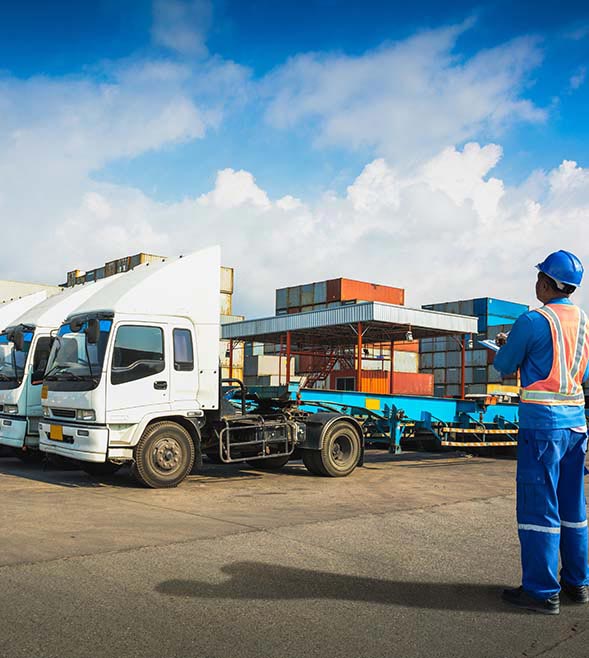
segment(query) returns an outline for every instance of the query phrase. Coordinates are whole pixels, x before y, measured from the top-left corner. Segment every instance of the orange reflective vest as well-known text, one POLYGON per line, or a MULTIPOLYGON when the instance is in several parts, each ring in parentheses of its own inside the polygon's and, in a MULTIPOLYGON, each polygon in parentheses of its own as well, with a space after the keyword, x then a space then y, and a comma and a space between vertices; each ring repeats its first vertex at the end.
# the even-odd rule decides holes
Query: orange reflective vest
POLYGON ((571 405, 584 406, 585 400, 582 384, 589 360, 589 329, 587 315, 577 306, 566 304, 549 304, 535 310, 549 321, 552 336, 553 350, 553 362, 550 373, 547 378, 521 389, 520 398, 522 402, 546 405, 571 405))

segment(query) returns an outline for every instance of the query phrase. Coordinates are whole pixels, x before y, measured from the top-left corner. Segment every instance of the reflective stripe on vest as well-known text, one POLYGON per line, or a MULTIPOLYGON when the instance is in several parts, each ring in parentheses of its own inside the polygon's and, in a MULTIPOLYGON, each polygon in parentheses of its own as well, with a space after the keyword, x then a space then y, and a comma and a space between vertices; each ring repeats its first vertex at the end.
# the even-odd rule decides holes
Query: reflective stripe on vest
POLYGON ((585 402, 582 381, 589 362, 588 318, 582 310, 572 305, 564 304, 550 304, 535 310, 549 321, 553 346, 553 362, 550 373, 546 379, 536 382, 520 391, 521 402, 547 405, 570 405, 583 406, 585 402))

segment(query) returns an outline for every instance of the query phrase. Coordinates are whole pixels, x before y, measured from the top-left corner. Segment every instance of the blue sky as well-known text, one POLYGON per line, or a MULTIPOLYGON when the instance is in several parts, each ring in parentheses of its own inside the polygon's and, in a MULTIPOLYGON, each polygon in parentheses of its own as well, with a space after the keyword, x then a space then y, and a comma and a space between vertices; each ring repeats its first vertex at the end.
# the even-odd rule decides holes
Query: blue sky
MULTIPOLYGON (((533 168, 548 168, 566 157, 587 164, 589 148, 589 85, 571 91, 570 78, 581 73, 589 60, 589 38, 578 38, 589 25, 589 4, 566 0, 559 2, 470 2, 463 0, 445 3, 434 1, 408 3, 317 0, 293 3, 262 0, 247 2, 225 0, 214 2, 206 44, 210 53, 249 68, 253 79, 258 79, 301 52, 331 52, 358 55, 422 30, 457 23, 474 16, 477 22, 458 39, 454 53, 459 59, 526 34, 537 38, 544 59, 527 81, 524 96, 550 112, 549 120, 539 125, 521 125, 500 135, 506 156, 494 172, 509 182, 521 181, 533 168)), ((209 132, 207 138, 131 158, 118 158, 94 174, 98 179, 123 182, 136 186, 163 200, 181 199, 186 194, 205 191, 214 180, 215 172, 227 166, 253 171, 269 192, 317 195, 326 187, 341 190, 347 186, 372 154, 371 149, 315 148, 305 125, 292 132, 275 131, 258 121, 259 105, 252 103, 227 116, 221 127, 209 132)), ((148 0, 99 0, 95 2, 22 0, 2 2, 0 28, 0 68, 21 79, 42 74, 56 78, 83 75, 100 80, 107 76, 104 63, 139 57, 177 57, 152 41, 153 6, 148 0)))
POLYGON ((61 281, 66 269, 92 267, 112 258, 142 250, 170 254, 221 241, 227 263, 239 268, 241 311, 270 312, 274 288, 334 276, 347 276, 408 287, 410 303, 489 295, 528 301, 528 261, 537 262, 551 246, 575 249, 589 261, 589 256, 589 104, 589 3, 572 2, 379 2, 234 0, 6 1, 0 2, 0 220, 10 227, 0 277, 61 281))

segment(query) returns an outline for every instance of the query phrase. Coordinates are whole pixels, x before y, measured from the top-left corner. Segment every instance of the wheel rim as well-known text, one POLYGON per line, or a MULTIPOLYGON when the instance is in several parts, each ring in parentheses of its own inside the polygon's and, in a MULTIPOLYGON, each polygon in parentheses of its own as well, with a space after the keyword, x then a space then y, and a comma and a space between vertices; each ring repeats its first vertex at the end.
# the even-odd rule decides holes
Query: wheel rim
POLYGON ((354 454, 354 445, 352 439, 346 434, 339 434, 333 441, 330 452, 332 461, 338 468, 344 468, 348 466, 354 454))
POLYGON ((183 452, 181 444, 175 439, 170 437, 163 437, 156 442, 153 448, 152 457, 153 466, 161 474, 168 476, 175 474, 180 468, 183 462, 183 452))

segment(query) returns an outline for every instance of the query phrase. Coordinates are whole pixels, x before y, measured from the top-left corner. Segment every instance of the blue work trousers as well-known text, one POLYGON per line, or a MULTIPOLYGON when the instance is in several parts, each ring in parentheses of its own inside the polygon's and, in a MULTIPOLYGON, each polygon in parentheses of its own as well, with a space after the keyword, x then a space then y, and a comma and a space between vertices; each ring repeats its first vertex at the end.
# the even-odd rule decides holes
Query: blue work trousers
POLYGON ((587 518, 584 488, 585 458, 587 447, 587 434, 564 430, 533 430, 521 428, 519 432, 517 459, 517 512, 518 530, 521 547, 522 577, 523 588, 533 596, 544 600, 560 592, 558 568, 560 551, 561 563, 561 579, 574 586, 589 585, 587 518))

